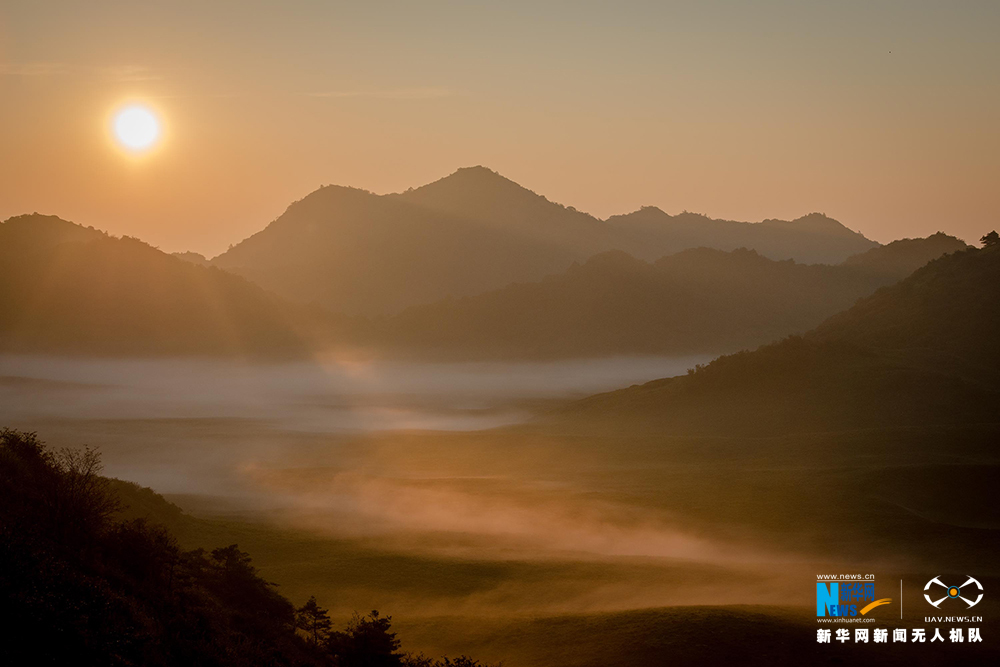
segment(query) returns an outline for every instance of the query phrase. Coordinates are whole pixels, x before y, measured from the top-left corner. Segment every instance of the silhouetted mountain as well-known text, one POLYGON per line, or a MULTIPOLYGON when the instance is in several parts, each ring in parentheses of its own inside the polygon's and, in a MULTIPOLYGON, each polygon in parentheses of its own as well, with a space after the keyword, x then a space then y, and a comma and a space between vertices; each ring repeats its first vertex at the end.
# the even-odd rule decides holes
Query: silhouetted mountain
POLYGON ((520 279, 540 278, 557 267, 565 268, 578 256, 572 250, 536 240, 512 230, 493 227, 411 203, 401 196, 379 196, 357 189, 327 185, 290 206, 286 212, 267 227, 213 260, 213 264, 244 276, 284 296, 304 302, 314 301, 334 310, 372 314, 391 311, 448 296, 478 293, 520 279))
POLYGON ((1000 336, 1000 249, 968 250, 938 258, 897 284, 880 290, 848 310, 833 317, 804 337, 795 337, 756 350, 723 357, 684 376, 660 380, 579 401, 562 414, 561 424, 600 424, 618 429, 652 428, 663 434, 769 434, 879 427, 996 422, 1000 413, 1000 364, 995 342, 1000 336))
MULTIPOLYGON (((201 266, 205 259, 193 252, 169 256, 137 240, 116 238, 51 216, 28 215, 0 223, 0 305, 9 314, 0 325, 0 350, 99 354, 201 354, 281 357, 302 356, 346 342, 394 355, 454 358, 561 357, 621 354, 720 352, 753 346, 808 329, 872 291, 905 275, 919 260, 965 244, 943 235, 897 243, 853 258, 841 267, 768 260, 754 251, 693 249, 648 264, 621 251, 608 251, 539 282, 514 284, 492 292, 415 307, 395 316, 351 321, 314 307, 294 305, 216 267, 201 266)), ((327 265, 339 299, 355 302, 417 298, 459 277, 473 262, 456 246, 449 254, 460 258, 448 266, 418 266, 457 238, 500 239, 480 246, 484 254, 522 248, 555 248, 547 242, 579 224, 597 234, 604 224, 550 202, 482 168, 465 170, 419 190, 384 198, 345 188, 325 188, 290 208, 269 230, 285 225, 314 231, 320 240, 311 244, 298 233, 278 236, 291 244, 280 255, 322 257, 328 253, 332 227, 307 222, 334 200, 338 211, 362 210, 372 225, 358 225, 350 214, 336 229, 352 228, 355 240, 375 234, 384 242, 401 215, 418 216, 441 233, 433 242, 420 234, 421 224, 409 226, 415 243, 424 243, 426 251, 384 263, 368 261, 378 254, 349 255, 327 265), (453 204, 448 215, 482 214, 472 223, 427 214, 435 199, 453 204), (516 238, 502 231, 504 202, 521 212, 510 226, 522 229, 516 238), (343 272, 362 271, 367 279, 349 281, 343 272), (454 193, 480 193, 472 202, 454 193)), ((241 245, 250 254, 264 231, 241 245)), ((586 248, 582 242, 573 250, 552 250, 567 257, 586 248)), ((542 265, 524 255, 520 267, 542 265)), ((402 254, 415 246, 389 244, 402 254)), ((304 278, 288 270, 289 280, 304 278)))
POLYGON ((14 247, 21 244, 27 247, 49 247, 68 242, 85 242, 108 238, 105 232, 66 221, 56 216, 35 213, 11 217, 0 224, 0 233, 4 244, 0 249, 7 247, 14 247))
POLYGON ((643 354, 721 353, 756 346, 796 333, 802 333, 881 287, 903 278, 931 258, 967 246, 953 237, 937 235, 872 250, 840 266, 798 264, 792 261, 772 261, 749 249, 726 252, 704 248, 688 250, 648 263, 620 251, 605 252, 539 282, 517 284, 479 295, 411 308, 394 317, 378 320, 367 338, 373 345, 397 352, 443 358, 483 358, 568 357, 643 354))
POLYGON ((587 214, 551 201, 484 167, 460 168, 451 175, 427 185, 396 195, 390 195, 426 209, 442 213, 485 227, 512 232, 540 243, 570 250, 576 256, 587 257, 617 246, 620 242, 614 230, 605 223, 587 214))
POLYGON ((116 238, 51 216, 25 215, 0 223, 0 327, 0 349, 7 352, 21 351, 93 354, 212 354, 283 357, 305 355, 313 348, 318 318, 303 307, 289 305, 242 278, 175 258, 132 238, 116 238))
POLYGON ((835 262, 877 245, 825 216, 811 215, 793 222, 769 221, 753 224, 714 220, 690 214, 672 217, 652 208, 606 221, 554 203, 483 167, 464 168, 441 180, 403 193, 380 196, 352 188, 325 186, 297 202, 271 224, 212 261, 216 265, 239 274, 286 297, 305 302, 315 301, 336 311, 372 314, 395 312, 409 306, 496 289, 514 282, 537 280, 606 250, 621 250, 648 260, 689 248, 710 247, 731 250, 744 246, 776 259, 835 262))
POLYGON ((995 342, 1000 339, 1000 245, 979 250, 973 249, 944 256, 932 262, 898 285, 880 290, 851 309, 832 317, 810 334, 810 340, 843 342, 880 351, 901 351, 908 355, 929 354, 942 355, 945 363, 963 364, 977 373, 996 379, 1000 372, 1000 349, 995 342))
POLYGON ((793 259, 799 262, 837 264, 849 256, 879 246, 859 233, 850 230, 837 221, 819 213, 813 213, 792 221, 770 219, 757 223, 751 223, 712 219, 703 215, 686 212, 672 216, 655 207, 645 207, 633 213, 609 218, 608 223, 628 238, 638 257, 650 259, 694 247, 707 247, 725 250, 750 247, 765 257, 778 260, 793 259))
POLYGON ((928 237, 912 239, 901 239, 850 257, 843 262, 844 266, 862 267, 873 272, 881 272, 894 279, 898 279, 909 274, 933 260, 944 255, 968 249, 970 246, 956 237, 938 232, 928 237))

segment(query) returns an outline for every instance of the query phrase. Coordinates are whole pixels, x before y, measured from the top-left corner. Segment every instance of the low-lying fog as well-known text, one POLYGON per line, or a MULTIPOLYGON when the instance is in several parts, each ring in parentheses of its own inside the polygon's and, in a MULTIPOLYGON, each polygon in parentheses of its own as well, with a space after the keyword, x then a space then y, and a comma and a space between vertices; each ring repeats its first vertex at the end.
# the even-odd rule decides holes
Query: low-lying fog
MULTIPOLYGON (((590 450, 524 433, 487 430, 530 420, 534 413, 566 400, 684 372, 708 357, 611 359, 509 364, 411 364, 338 360, 307 364, 254 365, 208 360, 103 360, 0 356, 0 425, 35 431, 53 447, 93 445, 102 451, 106 474, 150 486, 195 515, 258 522, 341 544, 362 544, 409 559, 432 558, 451 563, 472 561, 577 562, 637 558, 691 563, 693 567, 745 567, 757 560, 751 552, 730 550, 723 540, 673 512, 658 483, 642 482, 643 462, 608 463, 604 446, 590 450)), ((489 582, 476 599, 505 596, 507 607, 577 609, 584 605, 613 608, 678 602, 677 579, 662 572, 661 586, 650 586, 649 564, 607 574, 586 583, 566 569, 536 580, 489 582), (560 577, 560 596, 542 593, 560 577)), ((373 598, 397 609, 411 605, 384 586, 386 573, 371 565, 358 573, 372 580, 360 589, 302 567, 287 569, 287 555, 262 548, 260 556, 292 594, 317 591, 315 577, 324 577, 342 604, 367 605, 373 598)), ((456 575, 444 564, 436 569, 444 591, 456 575)), ((733 587, 719 601, 737 600, 733 587)), ((704 602, 707 588, 701 587, 695 597, 704 602)), ((454 608, 458 601, 449 596, 442 604, 454 608)), ((424 600, 412 602, 413 608, 427 609, 424 600)))
MULTIPOLYGON (((364 464, 372 475, 370 452, 359 453, 357 447, 345 448, 344 441, 359 435, 393 431, 474 431, 522 422, 553 403, 684 372, 707 357, 598 359, 544 363, 412 364, 333 359, 321 362, 253 365, 239 362, 199 359, 141 360, 4 356, 0 358, 0 425, 35 430, 50 444, 76 446, 86 443, 101 448, 107 474, 147 485, 164 494, 195 494, 237 498, 249 506, 260 507, 268 493, 255 479, 260 470, 336 466, 341 469, 364 464)), ((472 474, 492 474, 486 469, 472 474)))
POLYGON ((332 360, 321 362, 254 365, 239 362, 193 359, 159 360, 107 360, 20 356, 0 356, 0 387, 3 418, 142 419, 244 418, 268 420, 290 429, 316 432, 393 430, 400 429, 475 430, 520 422, 530 417, 530 408, 540 401, 570 399, 677 374, 711 358, 705 356, 596 359, 542 363, 403 363, 332 360))

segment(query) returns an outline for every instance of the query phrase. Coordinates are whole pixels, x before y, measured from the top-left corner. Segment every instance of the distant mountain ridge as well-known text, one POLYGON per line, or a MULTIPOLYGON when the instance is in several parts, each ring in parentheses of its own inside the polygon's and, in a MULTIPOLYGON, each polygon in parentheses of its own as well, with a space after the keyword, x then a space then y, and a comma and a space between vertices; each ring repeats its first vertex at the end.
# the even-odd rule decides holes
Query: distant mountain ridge
POLYGON ((754 347, 809 329, 878 289, 904 278, 931 259, 967 248, 964 241, 939 233, 929 238, 900 241, 851 257, 841 265, 811 265, 771 260, 752 250, 740 249, 729 252, 705 248, 685 250, 649 263, 618 250, 604 252, 538 282, 518 283, 477 295, 410 308, 395 316, 375 320, 365 335, 371 344, 387 352, 444 359, 564 358, 632 354, 716 354, 754 347))
POLYGON ((604 221, 551 201, 484 167, 469 167, 427 185, 401 193, 380 195, 352 188, 325 186, 296 202, 268 226, 212 260, 212 264, 241 275, 285 297, 302 302, 315 302, 337 311, 372 315, 398 312, 408 307, 449 297, 467 296, 519 282, 539 280, 604 251, 620 250, 649 261, 689 248, 706 247, 730 250, 746 246, 771 259, 790 259, 810 263, 835 263, 879 245, 818 213, 790 222, 770 220, 759 223, 720 221, 685 213, 675 217, 650 208, 604 221))
POLYGON ((878 246, 876 242, 871 241, 822 213, 811 213, 791 221, 768 219, 755 223, 713 219, 701 214, 686 212, 672 216, 655 207, 647 206, 633 213, 609 217, 608 222, 630 238, 636 249, 636 256, 646 259, 653 259, 695 247, 708 247, 721 250, 752 249, 764 256, 776 260, 793 259, 802 263, 838 264, 850 256, 878 246))
MULTIPOLYGON (((346 317, 318 307, 295 304, 207 263, 196 253, 167 255, 135 239, 118 238, 50 216, 18 216, 0 225, 0 304, 6 315, 0 325, 0 351, 119 355, 198 355, 262 357, 303 357, 349 347, 380 356, 450 360, 545 359, 637 354, 716 354, 752 347, 810 328, 862 297, 907 275, 931 256, 966 248, 965 243, 945 235, 897 242, 853 257, 839 267, 770 260, 751 250, 691 249, 649 263, 619 250, 603 252, 537 282, 515 283, 494 291, 412 307, 395 316, 346 317)), ((339 199, 366 201, 366 193, 337 188, 321 193, 339 199)), ((533 194, 529 205, 561 211, 533 194)), ((374 284, 345 283, 343 289, 373 290, 374 284)), ((377 201, 391 212, 399 204, 391 197, 377 201)), ((500 219, 483 219, 483 226, 500 225, 500 219)), ((525 215, 523 225, 538 218, 525 215)), ((411 274, 392 274, 404 281, 411 274)))

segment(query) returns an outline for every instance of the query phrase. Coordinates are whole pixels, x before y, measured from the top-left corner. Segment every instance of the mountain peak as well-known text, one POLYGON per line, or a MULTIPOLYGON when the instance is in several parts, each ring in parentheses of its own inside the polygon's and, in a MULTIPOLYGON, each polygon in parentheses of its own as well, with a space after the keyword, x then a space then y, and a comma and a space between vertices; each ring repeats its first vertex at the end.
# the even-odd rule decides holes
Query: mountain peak
POLYGON ((472 175, 482 177, 498 177, 505 180, 509 180, 504 177, 497 172, 482 165, 473 165, 475 166, 461 167, 457 168, 450 176, 465 175, 472 175))
POLYGON ((28 214, 24 214, 13 216, 0 223, 9 229, 15 227, 22 228, 30 226, 35 227, 60 228, 67 229, 71 227, 80 227, 76 224, 54 215, 46 215, 35 212, 28 214))
POLYGON ((828 216, 824 213, 816 212, 811 212, 793 220, 792 223, 803 224, 831 227, 837 227, 844 225, 835 219, 828 216))
POLYGON ((825 233, 849 234, 863 236, 847 227, 839 221, 823 213, 817 212, 812 212, 794 219, 789 223, 778 220, 765 220, 766 223, 782 224, 792 224, 813 231, 825 233))
POLYGON ((71 222, 54 215, 45 215, 36 213, 14 216, 0 223, 0 231, 9 238, 31 239, 48 244, 53 244, 71 241, 84 241, 99 237, 107 236, 105 232, 71 222))
POLYGON ((514 183, 516 185, 512 180, 505 177, 498 172, 482 165, 473 165, 475 166, 459 167, 453 173, 439 180, 454 179, 479 179, 485 182, 493 181, 498 182, 514 183))
POLYGON ((613 215, 607 218, 607 222, 646 222, 668 220, 672 217, 658 207, 651 205, 643 205, 637 210, 627 213, 613 215))
MULTIPOLYGON (((493 170, 478 165, 459 169, 448 176, 423 186, 392 196, 421 207, 507 229, 522 227, 534 228, 558 226, 560 220, 563 224, 578 225, 582 222, 592 225, 600 222, 587 214, 551 201, 493 170)), ((574 230, 566 229, 567 234, 573 234, 574 230)))
POLYGON ((304 202, 315 202, 320 201, 325 202, 356 198, 375 197, 375 194, 367 190, 350 186, 345 186, 330 184, 321 186, 304 197, 291 204, 289 208, 293 207, 304 202))
POLYGON ((456 197, 461 195, 477 197, 488 196, 504 196, 504 197, 529 195, 533 198, 546 199, 494 171, 481 165, 460 168, 449 175, 425 185, 408 191, 399 195, 407 199, 419 199, 432 196, 456 197))

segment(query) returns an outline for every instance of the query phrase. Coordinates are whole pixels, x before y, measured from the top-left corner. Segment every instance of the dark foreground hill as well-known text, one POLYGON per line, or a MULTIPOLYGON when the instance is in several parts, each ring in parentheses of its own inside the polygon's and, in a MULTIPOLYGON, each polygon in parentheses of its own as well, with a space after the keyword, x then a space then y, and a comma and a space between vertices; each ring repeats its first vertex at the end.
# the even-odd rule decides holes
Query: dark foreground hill
POLYGON ((752 250, 740 249, 730 252, 702 248, 687 250, 648 263, 617 250, 603 253, 539 282, 515 284, 483 294, 411 308, 394 317, 376 320, 367 335, 370 343, 391 353, 446 358, 550 358, 618 355, 720 353, 755 347, 792 334, 805 332, 883 286, 896 282, 937 256, 967 248, 964 242, 941 233, 925 239, 904 239, 853 257, 841 265, 809 265, 769 259, 752 250))
POLYGON ((151 516, 175 523, 181 512, 148 489, 101 477, 99 459, 92 451, 52 453, 34 435, 0 429, 0 618, 4 638, 0 645, 0 663, 7 665, 177 666, 234 667, 293 665, 305 667, 487 667, 470 658, 436 660, 402 653, 389 617, 372 614, 357 617, 342 631, 333 631, 330 618, 314 597, 298 609, 257 573, 249 555, 234 544, 216 549, 183 551, 171 533, 159 522, 133 516, 151 516))
POLYGON ((306 356, 316 348, 320 330, 329 324, 320 312, 286 302, 239 277, 212 267, 199 266, 166 254, 138 240, 126 237, 121 239, 50 216, 34 215, 17 216, 0 225, 0 351, 13 352, 126 355, 202 354, 277 358, 306 356))
MULTIPOLYGON (((280 574, 282 587, 267 583, 248 554, 233 543, 221 548, 183 550, 170 534, 177 527, 218 523, 190 517, 148 489, 97 476, 87 457, 52 455, 31 436, 5 430, 0 433, 0 615, 5 632, 0 661, 13 665, 323 665, 329 667, 474 667, 482 664, 468 658, 431 660, 400 653, 396 628, 408 646, 439 655, 444 645, 448 652, 506 658, 504 664, 528 667, 651 667, 666 664, 869 664, 876 650, 879 665, 991 664, 998 651, 989 641, 996 609, 984 603, 983 644, 817 644, 814 610, 809 608, 812 573, 792 588, 797 593, 781 606, 700 604, 666 607, 544 614, 509 613, 420 615, 389 624, 386 616, 365 616, 338 633, 318 628, 324 641, 312 642, 313 619, 323 623, 323 614, 311 615, 308 602, 297 609, 281 595, 303 562, 310 568, 301 584, 321 586, 339 578, 345 590, 359 586, 357 570, 389 587, 401 584, 430 597, 434 587, 412 579, 430 564, 444 572, 427 572, 436 584, 465 570, 448 588, 469 594, 468 568, 520 579, 538 595, 546 586, 545 576, 563 563, 533 560, 530 567, 479 563, 463 558, 427 561, 426 555, 372 559, 370 549, 347 559, 331 556, 331 544, 313 536, 289 543, 270 523, 207 529, 207 533, 233 533, 262 542, 275 537, 272 573, 280 574)), ((673 470, 697 494, 697 506, 712 498, 743 519, 756 523, 774 520, 770 512, 743 514, 771 495, 774 485, 740 475, 707 482, 686 461, 667 466, 635 461, 640 478, 627 482, 634 492, 654 488, 643 482, 641 470, 657 473, 673 470), (742 503, 716 496, 733 493, 734 481, 739 495, 759 485, 742 503)), ((867 526, 873 501, 851 486, 847 516, 843 503, 820 503, 821 517, 834 523, 814 522, 816 505, 806 497, 781 498, 776 511, 801 515, 800 529, 826 534, 827 541, 862 560, 873 558, 869 545, 850 532, 850 526, 867 526), (869 507, 868 515, 856 516, 858 507, 869 507)), ((902 522, 921 522, 917 538, 933 551, 983 547, 976 533, 935 522, 924 524, 915 513, 905 513, 902 522)), ((928 627, 916 605, 897 623, 895 611, 878 615, 877 628, 928 627)), ((715 564, 692 578, 732 593, 726 571, 715 564)), ((693 584, 691 574, 669 558, 669 581, 676 587, 693 584)), ((906 601, 920 602, 921 573, 898 572, 907 579, 906 601)), ((991 569, 975 571, 988 590, 998 582, 991 569)), ((570 588, 586 585, 585 571, 573 570, 570 588)), ((836 497, 824 472, 820 500, 836 497)), ((744 447, 739 469, 752 468, 753 455, 744 447)), ((883 565, 878 572, 886 595, 893 589, 883 565)), ((857 469, 843 473, 863 489, 857 469)), ((954 558, 937 560, 963 568, 968 562, 954 558)), ((622 479, 622 468, 607 468, 606 475, 622 479)), ((636 564, 650 577, 649 559, 636 564)), ((622 567, 594 562, 592 570, 622 567)), ((898 525, 884 532, 898 538, 898 525)), ((781 560, 771 574, 790 564, 781 560)), ((766 471, 788 470, 771 464, 766 471)))
POLYGON ((823 215, 813 214, 792 222, 770 220, 755 224, 716 220, 688 214, 673 217, 650 209, 606 221, 550 201, 483 167, 464 168, 441 180, 407 192, 382 196, 352 188, 327 185, 294 204, 265 228, 213 260, 213 264, 246 277, 285 297, 349 313, 384 314, 444 298, 470 295, 518 282, 538 280, 602 252, 619 249, 647 261, 692 247, 751 248, 772 259, 835 263, 879 245, 823 215))
POLYGON ((880 290, 803 337, 795 337, 756 350, 723 357, 682 377, 665 379, 586 399, 571 406, 561 417, 560 423, 590 423, 618 429, 654 429, 664 433, 769 435, 787 433, 881 427, 996 422, 1000 413, 1000 363, 995 342, 1000 336, 1000 247, 971 249, 937 259, 897 284, 880 290))

